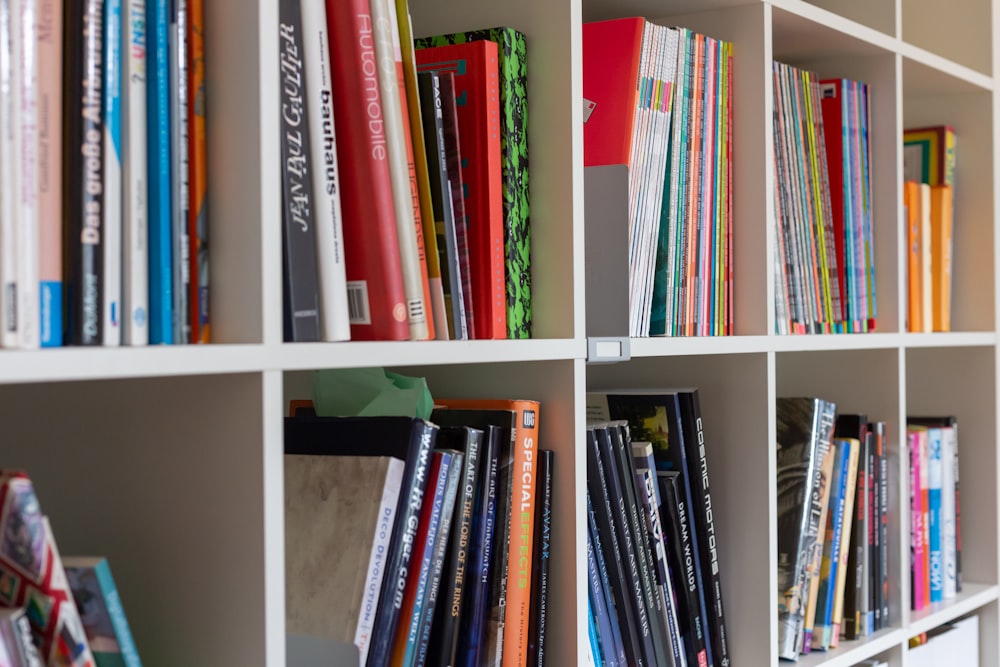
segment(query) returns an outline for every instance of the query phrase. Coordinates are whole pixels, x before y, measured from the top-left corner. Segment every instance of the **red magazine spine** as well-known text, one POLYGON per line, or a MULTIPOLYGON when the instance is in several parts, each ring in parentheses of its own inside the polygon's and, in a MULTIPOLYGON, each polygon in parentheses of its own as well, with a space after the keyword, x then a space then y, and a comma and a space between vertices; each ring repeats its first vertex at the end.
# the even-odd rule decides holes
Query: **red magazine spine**
POLYGON ((845 252, 844 172, 843 162, 844 156, 844 133, 843 100, 840 80, 821 80, 821 101, 828 172, 832 210, 835 248, 837 263, 837 280, 841 296, 841 312, 837 315, 848 328, 850 317, 847 307, 848 302, 845 275, 847 268, 845 252))
POLYGON ((331 46, 331 68, 334 72, 333 85, 338 161, 342 168, 342 205, 349 307, 352 340, 407 340, 409 335, 400 256, 393 203, 385 131, 379 88, 372 19, 368 0, 327 0, 327 17, 331 46))

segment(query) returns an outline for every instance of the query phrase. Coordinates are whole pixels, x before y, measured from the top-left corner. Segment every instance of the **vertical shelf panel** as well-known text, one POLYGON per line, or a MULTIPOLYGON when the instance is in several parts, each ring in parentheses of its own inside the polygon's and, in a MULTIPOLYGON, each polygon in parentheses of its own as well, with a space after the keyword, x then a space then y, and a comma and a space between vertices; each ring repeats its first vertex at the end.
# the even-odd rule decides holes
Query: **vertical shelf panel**
POLYGON ((273 536, 265 520, 262 495, 265 433, 261 417, 262 374, 33 385, 0 388, 0 416, 5 428, 3 466, 27 469, 35 483, 41 506, 50 519, 62 555, 107 555, 140 653, 148 665, 280 665, 283 657, 270 616, 283 612, 283 592, 275 587, 264 542, 273 536))
POLYGON ((410 3, 415 36, 425 36, 498 26, 508 26, 522 31, 527 35, 528 119, 533 315, 534 319, 533 338, 571 338, 583 336, 583 246, 582 93, 580 17, 579 3, 514 0, 499 2, 479 0, 457 3, 446 0, 414 0, 410 3))
POLYGON ((768 387, 768 354, 645 358, 614 365, 588 367, 588 391, 698 387, 702 412, 724 599, 724 609, 730 650, 740 664, 757 665, 776 664, 774 650, 776 643, 772 621, 777 604, 777 592, 773 577, 777 570, 775 544, 772 526, 776 525, 776 507, 770 482, 775 474, 775 459, 769 427, 769 414, 773 414, 768 387))
POLYGON ((208 202, 210 226, 210 277, 212 341, 224 343, 275 343, 281 341, 280 186, 278 128, 278 67, 277 0, 260 0, 249 5, 239 0, 205 2, 206 85, 208 178, 208 202))

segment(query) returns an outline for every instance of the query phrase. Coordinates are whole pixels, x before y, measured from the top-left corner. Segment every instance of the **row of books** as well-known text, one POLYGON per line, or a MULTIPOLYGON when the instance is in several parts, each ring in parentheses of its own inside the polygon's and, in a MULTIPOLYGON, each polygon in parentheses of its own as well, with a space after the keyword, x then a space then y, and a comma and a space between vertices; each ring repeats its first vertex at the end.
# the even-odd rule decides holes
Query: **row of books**
POLYGON ((775 211, 777 248, 774 256, 776 333, 801 333, 848 333, 874 330, 877 316, 875 282, 870 130, 871 123, 870 96, 867 84, 845 79, 820 80, 816 73, 773 62, 775 211))
POLYGON ((907 330, 913 332, 946 332, 951 330, 951 306, 953 251, 953 234, 956 139, 954 130, 949 125, 909 129, 904 132, 904 203, 907 234, 907 330))
POLYGON ((289 341, 475 339, 528 338, 531 332, 531 302, 526 80, 526 41, 523 33, 505 26, 413 40, 407 0, 280 0, 281 127, 283 202, 282 218, 285 339, 289 341))
POLYGON ((728 645, 723 605, 719 541, 715 529, 698 390, 688 389, 645 393, 588 394, 587 462, 588 538, 588 614, 593 665, 725 666, 734 663, 728 645))
POLYGON ((885 422, 870 422, 865 414, 837 414, 836 404, 817 397, 778 398, 776 409, 777 424, 778 582, 778 654, 781 659, 796 660, 802 653, 837 648, 841 639, 855 640, 889 626, 888 461, 885 422))
POLYGON ((68 3, 51 0, 22 0, 0 9, 4 30, 0 40, 0 119, 6 129, 0 143, 0 347, 29 348, 69 345, 133 345, 209 341, 207 169, 203 0, 84 0, 68 3))
POLYGON ((629 330, 631 336, 732 334, 732 158, 733 44, 684 29, 660 26, 639 17, 583 24, 584 126, 584 165, 624 165, 628 167, 629 245, 629 330))
POLYGON ((44 665, 63 665, 69 667, 102 667, 106 665, 141 667, 141 663, 108 561, 102 557, 60 557, 48 518, 42 511, 31 480, 25 472, 0 469, 0 526, 4 527, 0 557, 0 576, 5 584, 0 587, 0 665, 7 667, 40 667, 44 665))
POLYGON ((954 416, 933 418, 909 418, 907 426, 907 448, 909 457, 911 609, 919 611, 936 602, 954 598, 962 588, 959 491, 958 422, 954 416))
POLYGON ((318 638, 357 648, 358 665, 544 665, 549 571, 553 464, 553 452, 538 447, 539 405, 536 401, 438 400, 429 421, 407 417, 318 417, 300 408, 285 423, 286 592, 287 629, 290 635, 318 638))

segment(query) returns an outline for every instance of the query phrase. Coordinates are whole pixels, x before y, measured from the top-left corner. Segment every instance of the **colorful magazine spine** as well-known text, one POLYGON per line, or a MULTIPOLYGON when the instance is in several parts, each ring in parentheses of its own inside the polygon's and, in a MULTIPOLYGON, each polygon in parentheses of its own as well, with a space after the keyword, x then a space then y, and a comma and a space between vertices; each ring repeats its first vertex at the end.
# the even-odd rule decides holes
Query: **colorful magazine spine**
POLYGON ((171 175, 171 148, 169 30, 169 0, 147 0, 147 84, 148 196, 149 330, 149 344, 171 344, 175 341, 173 322, 173 269, 171 175))
POLYGON ((188 43, 186 0, 171 0, 169 34, 169 62, 171 147, 170 154, 172 175, 170 196, 172 200, 171 225, 173 295, 173 330, 175 343, 181 344, 190 342, 190 327, 188 301, 190 281, 189 267, 188 211, 189 207, 188 154, 188 43))
POLYGON ((207 147, 204 27, 204 0, 188 0, 189 57, 188 74, 189 78, 188 87, 188 207, 189 277, 190 343, 208 343, 211 338, 209 288, 209 216, 207 194, 207 147))
POLYGON ((121 324, 123 345, 141 346, 149 343, 149 239, 148 235, 149 207, 148 195, 147 70, 147 41, 146 0, 125 0, 122 7, 124 39, 122 92, 121 97, 123 198, 122 261, 122 275, 121 324))
POLYGON ((122 82, 122 0, 106 0, 104 11, 105 30, 103 71, 104 81, 104 167, 103 177, 104 197, 104 257, 103 346, 117 346, 121 345, 122 267, 122 149, 122 108, 121 104, 122 82))
POLYGON ((40 115, 38 124, 39 158, 38 186, 39 194, 39 280, 40 346, 45 347, 62 346, 64 341, 63 313, 62 224, 63 207, 62 194, 63 46, 63 2, 59 0, 39 0, 37 22, 39 90, 39 106, 48 112, 40 115))

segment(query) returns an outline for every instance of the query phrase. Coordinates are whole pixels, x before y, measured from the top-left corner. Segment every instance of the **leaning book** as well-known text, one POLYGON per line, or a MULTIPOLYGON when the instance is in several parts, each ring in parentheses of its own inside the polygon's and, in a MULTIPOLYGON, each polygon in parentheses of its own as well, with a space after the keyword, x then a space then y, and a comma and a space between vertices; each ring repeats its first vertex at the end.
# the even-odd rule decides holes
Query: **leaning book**
POLYGON ((92 651, 97 667, 141 667, 142 663, 132 636, 123 605, 107 559, 102 557, 66 557, 63 562, 70 588, 92 651))

